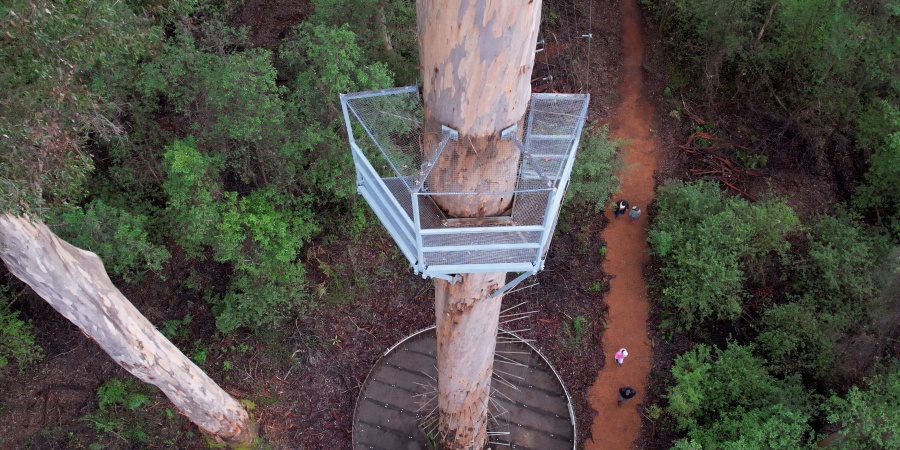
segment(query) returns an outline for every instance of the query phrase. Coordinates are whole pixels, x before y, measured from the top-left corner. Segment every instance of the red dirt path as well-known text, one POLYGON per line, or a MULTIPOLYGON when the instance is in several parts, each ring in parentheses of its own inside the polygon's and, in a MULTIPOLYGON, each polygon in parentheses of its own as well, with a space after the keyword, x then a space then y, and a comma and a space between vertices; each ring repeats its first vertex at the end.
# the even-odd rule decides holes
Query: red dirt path
POLYGON ((612 137, 628 140, 621 155, 626 163, 621 173, 622 191, 614 196, 614 201, 623 198, 645 211, 633 224, 626 214, 613 221, 612 211, 608 209, 610 224, 604 231, 603 237, 608 247, 604 269, 612 278, 607 299, 609 309, 602 353, 609 359, 588 392, 590 405, 598 412, 592 426, 592 439, 585 442, 585 449, 615 449, 632 448, 640 430, 641 422, 638 407, 643 400, 652 361, 652 348, 647 330, 648 306, 645 282, 642 275, 642 267, 647 260, 646 209, 654 194, 654 174, 662 160, 658 153, 658 143, 651 129, 655 112, 646 97, 642 69, 644 49, 640 10, 636 0, 622 0, 620 7, 622 17, 624 72, 618 90, 620 102, 613 110, 611 124, 612 137), (618 408, 616 404, 618 387, 633 386, 638 395, 618 408), (620 368, 612 357, 620 347, 628 348, 629 355, 620 368))

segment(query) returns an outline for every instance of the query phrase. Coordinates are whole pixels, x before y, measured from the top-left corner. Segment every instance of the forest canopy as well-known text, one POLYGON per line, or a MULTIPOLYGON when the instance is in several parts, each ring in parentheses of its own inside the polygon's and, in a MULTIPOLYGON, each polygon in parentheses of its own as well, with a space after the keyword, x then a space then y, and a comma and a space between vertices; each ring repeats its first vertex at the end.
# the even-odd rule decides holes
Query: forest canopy
MULTIPOLYGON (((343 274, 319 258, 322 245, 381 229, 358 195, 338 102, 341 93, 414 84, 418 75, 414 4, 404 0, 317 0, 268 40, 238 20, 243 1, 163 0, 94 1, 8 0, 0 13, 0 212, 41 219, 69 243, 99 254, 116 284, 136 286, 150 274, 211 310, 210 335, 230 345, 232 353, 250 352, 234 340, 240 332, 266 339, 301 318, 314 317, 323 303, 358 302, 343 274), (308 282, 311 270, 325 273, 334 286, 308 282)), ((642 2, 662 40, 667 78, 662 99, 678 134, 717 133, 748 145, 725 150, 744 169, 764 173, 779 161, 802 177, 822 177, 835 183, 840 198, 823 211, 807 211, 789 196, 764 190, 752 199, 715 180, 692 178, 662 180, 648 209, 654 330, 669 351, 652 381, 659 395, 645 406, 645 430, 658 448, 810 448, 828 438, 843 448, 900 448, 898 429, 900 304, 900 5, 899 1, 787 0, 750 1, 650 0, 642 2)), ((607 127, 586 126, 561 223, 583 211, 600 212, 621 185, 613 173, 624 168, 607 127)), ((6 274, 0 285, 0 369, 24 371, 40 363, 43 353, 22 300, 24 287, 6 274)), ((128 434, 110 411, 139 410, 149 393, 115 378, 98 388, 98 409, 87 418, 113 442, 146 443, 139 434, 128 434)), ((208 346, 188 337, 201 326, 186 315, 159 321, 161 331, 200 364, 207 362, 208 346)), ((340 337, 307 335, 308 341, 340 346, 340 337)), ((395 274, 378 278, 398 284, 395 274)))

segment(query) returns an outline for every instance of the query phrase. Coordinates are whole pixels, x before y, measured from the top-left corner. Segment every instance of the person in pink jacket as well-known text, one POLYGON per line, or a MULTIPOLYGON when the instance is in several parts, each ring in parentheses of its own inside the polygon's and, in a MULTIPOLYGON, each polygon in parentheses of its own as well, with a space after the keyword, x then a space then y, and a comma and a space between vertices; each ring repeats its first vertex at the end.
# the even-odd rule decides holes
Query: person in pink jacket
POLYGON ((628 355, 628 351, 624 348, 621 348, 614 355, 615 359, 619 366, 623 364, 625 357, 629 356, 628 355))

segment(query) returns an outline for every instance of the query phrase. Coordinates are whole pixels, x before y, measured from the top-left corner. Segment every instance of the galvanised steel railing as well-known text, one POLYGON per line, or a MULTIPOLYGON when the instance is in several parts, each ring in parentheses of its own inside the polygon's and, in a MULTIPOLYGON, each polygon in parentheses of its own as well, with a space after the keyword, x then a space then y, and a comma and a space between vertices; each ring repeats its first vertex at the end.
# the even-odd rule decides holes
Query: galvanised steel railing
POLYGON ((422 129, 422 106, 417 86, 341 95, 341 101, 356 172, 358 191, 364 197, 417 273, 423 276, 453 280, 455 274, 487 272, 519 272, 522 279, 542 269, 568 184, 588 106, 589 96, 585 94, 532 94, 522 131, 513 126, 503 132, 500 138, 513 141, 520 153, 515 190, 508 192, 436 192, 432 171, 439 156, 447 149, 456 147, 457 132, 444 126, 438 135, 426 136, 422 129), (455 195, 492 195, 513 196, 511 215, 492 221, 473 221, 471 225, 464 219, 449 218, 438 206, 438 197, 455 195), (422 149, 424 143, 433 143, 435 149, 422 149))

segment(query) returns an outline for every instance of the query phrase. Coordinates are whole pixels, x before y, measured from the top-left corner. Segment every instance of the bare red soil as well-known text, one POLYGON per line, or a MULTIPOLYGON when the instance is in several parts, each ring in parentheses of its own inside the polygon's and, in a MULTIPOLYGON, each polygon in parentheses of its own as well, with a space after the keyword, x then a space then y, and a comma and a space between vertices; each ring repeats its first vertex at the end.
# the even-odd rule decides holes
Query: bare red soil
POLYGON ((606 302, 608 306, 607 328, 604 333, 602 351, 607 360, 596 381, 588 392, 591 406, 598 412, 592 427, 592 439, 586 442, 585 449, 608 449, 633 447, 641 428, 641 419, 638 408, 646 393, 648 377, 652 363, 652 345, 647 329, 648 309, 647 290, 641 269, 648 259, 647 251, 646 212, 654 194, 654 173, 660 167, 659 145, 653 130, 655 111, 647 98, 642 69, 644 45, 640 11, 636 0, 623 0, 620 5, 623 31, 622 40, 624 59, 624 70, 618 90, 619 101, 612 111, 611 129, 613 137, 626 140, 620 155, 626 166, 619 175, 622 181, 621 192, 615 195, 614 200, 625 199, 645 211, 634 223, 625 215, 613 220, 612 210, 606 213, 611 220, 601 235, 608 245, 607 258, 602 268, 611 279, 606 302), (637 390, 637 396, 617 407, 618 388, 629 385, 637 390), (628 356, 621 367, 616 364, 612 356, 622 347, 628 349, 628 356))

